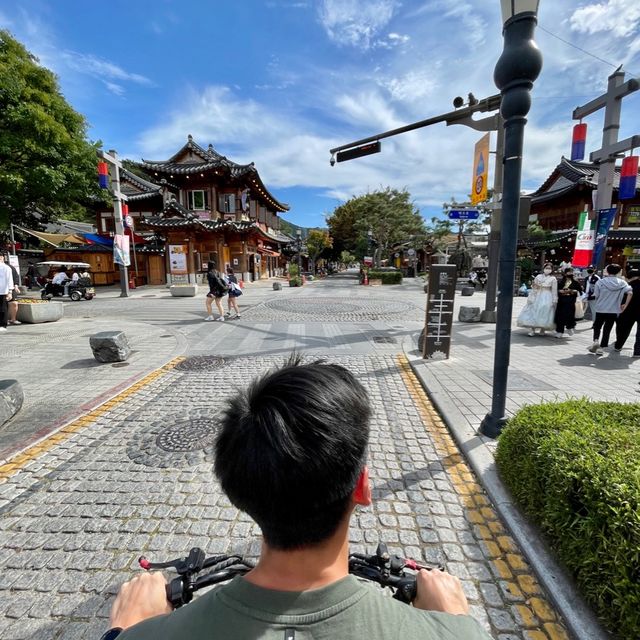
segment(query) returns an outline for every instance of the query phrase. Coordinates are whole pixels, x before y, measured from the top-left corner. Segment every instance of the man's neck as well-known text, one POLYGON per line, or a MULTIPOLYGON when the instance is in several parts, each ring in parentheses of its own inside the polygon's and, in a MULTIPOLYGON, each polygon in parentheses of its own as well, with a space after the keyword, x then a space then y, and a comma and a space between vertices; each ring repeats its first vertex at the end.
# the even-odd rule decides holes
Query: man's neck
POLYGON ((321 588, 337 581, 348 575, 348 520, 346 525, 341 525, 332 537, 319 545, 288 551, 283 551, 272 548, 264 541, 257 567, 246 575, 245 579, 257 586, 278 591, 303 591, 321 588))

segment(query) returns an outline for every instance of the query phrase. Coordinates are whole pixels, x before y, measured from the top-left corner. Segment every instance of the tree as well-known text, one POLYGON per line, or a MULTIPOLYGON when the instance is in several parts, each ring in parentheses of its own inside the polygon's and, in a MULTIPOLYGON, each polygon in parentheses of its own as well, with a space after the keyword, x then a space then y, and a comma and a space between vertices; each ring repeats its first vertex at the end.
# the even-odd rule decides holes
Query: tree
POLYGON ((326 230, 314 229, 309 231, 305 241, 307 252, 314 265, 317 259, 325 249, 330 249, 333 245, 332 238, 326 230))
POLYGON ((38 64, 38 60, 5 30, 0 30, 0 231, 8 228, 10 222, 30 227, 55 218, 62 214, 79 216, 83 211, 82 202, 87 202, 91 195, 100 196, 96 171, 96 147, 86 140, 86 121, 66 101, 60 91, 55 75, 38 64))
POLYGON ((406 189, 401 191, 388 187, 383 190, 376 191, 352 198, 343 205, 336 208, 327 221, 331 235, 342 248, 354 252, 362 258, 369 249, 369 230, 375 250, 376 263, 379 264, 383 256, 387 256, 394 245, 405 242, 411 237, 424 235, 426 231, 424 221, 420 213, 410 201, 410 195, 406 189))
POLYGON ((340 262, 343 264, 347 266, 351 264, 356 261, 356 257, 348 251, 347 250, 343 250, 340 254, 340 262))

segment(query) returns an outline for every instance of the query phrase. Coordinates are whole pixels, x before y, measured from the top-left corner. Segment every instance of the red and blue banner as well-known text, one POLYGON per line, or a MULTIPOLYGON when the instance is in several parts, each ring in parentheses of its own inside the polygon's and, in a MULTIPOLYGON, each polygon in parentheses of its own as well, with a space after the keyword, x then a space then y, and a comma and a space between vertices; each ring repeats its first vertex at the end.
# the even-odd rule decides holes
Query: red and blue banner
POLYGON ((583 160, 585 155, 586 140, 587 134, 587 124, 580 123, 575 125, 573 129, 572 145, 571 150, 571 160, 583 160))
POLYGON ((596 219, 589 219, 588 211, 583 211, 580 215, 573 258, 571 262, 574 267, 583 268, 587 267, 592 264, 594 247, 596 236, 596 219))
POLYGON ((107 189, 109 185, 109 173, 108 166, 106 162, 102 161, 98 163, 98 172, 99 186, 103 189, 107 189))
POLYGON ((635 198, 636 193, 636 185, 638 172, 639 160, 639 156, 628 156, 623 159, 621 170, 619 190, 619 200, 635 198))
POLYGON ((596 236, 593 257, 593 264, 597 266, 606 245, 607 235, 610 228, 616 216, 617 208, 612 208, 598 210, 598 218, 596 230, 596 236))

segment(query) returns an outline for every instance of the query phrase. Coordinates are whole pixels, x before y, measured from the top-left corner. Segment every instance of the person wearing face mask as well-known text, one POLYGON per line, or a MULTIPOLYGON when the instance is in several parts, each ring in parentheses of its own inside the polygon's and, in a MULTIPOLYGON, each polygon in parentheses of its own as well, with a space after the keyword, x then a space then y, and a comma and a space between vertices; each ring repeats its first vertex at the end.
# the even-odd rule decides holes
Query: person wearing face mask
POLYGON ((587 269, 587 276, 584 281, 584 291, 585 311, 584 320, 595 320, 595 312, 594 308, 595 302, 595 297, 594 292, 596 283, 600 280, 600 276, 597 275, 593 266, 589 266, 587 269))
POLYGON ((563 277, 558 286, 558 300, 555 313, 555 317, 556 331, 553 337, 562 338, 566 329, 567 335, 572 336, 576 325, 576 302, 578 295, 582 293, 582 288, 575 278, 572 268, 565 268, 563 272, 563 277))
POLYGON ((538 331, 540 335, 544 335, 546 330, 555 328, 554 318, 556 305, 558 301, 558 283, 556 277, 552 275, 554 267, 549 263, 545 263, 542 274, 538 274, 534 279, 531 292, 527 298, 527 303, 521 312, 517 320, 517 326, 529 328, 528 336, 534 336, 538 331))

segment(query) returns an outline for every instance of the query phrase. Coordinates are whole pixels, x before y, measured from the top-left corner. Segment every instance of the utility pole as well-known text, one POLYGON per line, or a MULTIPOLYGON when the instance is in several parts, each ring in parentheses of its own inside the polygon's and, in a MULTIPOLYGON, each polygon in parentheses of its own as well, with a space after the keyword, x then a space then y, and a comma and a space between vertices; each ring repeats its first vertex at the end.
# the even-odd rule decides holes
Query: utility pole
MULTIPOLYGON (((608 79, 607 92, 581 107, 576 108, 573 113, 573 120, 579 120, 603 108, 605 109, 602 142, 602 147, 590 154, 590 161, 599 165, 599 172, 597 193, 594 216, 602 209, 611 209, 616 158, 628 151, 640 146, 640 135, 636 135, 618 142, 618 133, 620 125, 622 98, 640 89, 640 79, 633 78, 624 83, 625 72, 618 68, 608 79)), ((600 254, 599 264, 595 266, 602 270, 606 257, 606 248, 600 254)))
MULTIPOLYGON (((113 197, 115 228, 115 234, 125 237, 124 230, 124 224, 122 212, 122 201, 127 200, 127 196, 120 191, 120 182, 119 171, 123 164, 118 159, 116 151, 112 150, 106 152, 99 150, 98 155, 109 164, 109 167, 113 197)), ((123 264, 119 264, 120 272, 120 280, 121 292, 120 297, 129 297, 129 282, 127 265, 123 264)), ((114 247, 116 241, 114 236, 114 247)))

